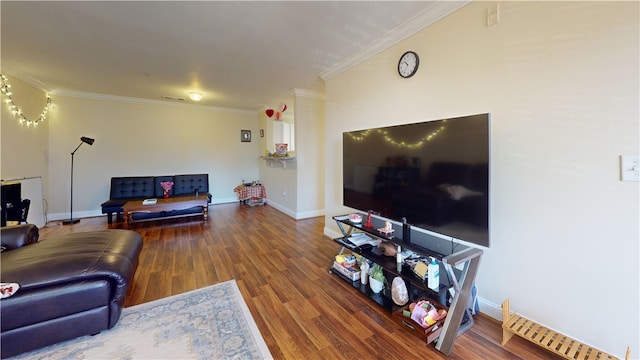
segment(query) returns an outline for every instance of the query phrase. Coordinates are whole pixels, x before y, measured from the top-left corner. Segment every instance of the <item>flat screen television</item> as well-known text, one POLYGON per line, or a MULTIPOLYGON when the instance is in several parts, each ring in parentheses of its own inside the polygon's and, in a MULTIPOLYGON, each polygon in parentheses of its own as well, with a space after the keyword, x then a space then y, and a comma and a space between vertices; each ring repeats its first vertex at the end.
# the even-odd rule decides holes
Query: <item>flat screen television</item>
POLYGON ((401 222, 404 217, 410 225, 436 233, 445 238, 453 238, 489 248, 489 197, 490 121, 489 113, 393 126, 343 132, 343 197, 345 206, 366 212, 370 211, 387 219, 401 222))

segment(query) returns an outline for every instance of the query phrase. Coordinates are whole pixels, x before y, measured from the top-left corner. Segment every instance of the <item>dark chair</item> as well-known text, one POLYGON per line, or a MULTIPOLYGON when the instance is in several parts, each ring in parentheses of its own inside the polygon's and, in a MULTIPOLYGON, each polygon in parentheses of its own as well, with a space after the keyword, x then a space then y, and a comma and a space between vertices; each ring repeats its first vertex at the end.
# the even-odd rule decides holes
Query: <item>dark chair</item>
POLYGON ((30 204, 30 199, 24 199, 21 201, 20 218, 18 221, 20 223, 28 223, 27 220, 30 204))
POLYGON ((6 221, 14 221, 19 223, 17 224, 27 223, 27 219, 30 205, 30 199, 23 199, 18 203, 13 203, 15 204, 8 203, 6 208, 3 208, 2 220, 2 226, 6 226, 6 221))

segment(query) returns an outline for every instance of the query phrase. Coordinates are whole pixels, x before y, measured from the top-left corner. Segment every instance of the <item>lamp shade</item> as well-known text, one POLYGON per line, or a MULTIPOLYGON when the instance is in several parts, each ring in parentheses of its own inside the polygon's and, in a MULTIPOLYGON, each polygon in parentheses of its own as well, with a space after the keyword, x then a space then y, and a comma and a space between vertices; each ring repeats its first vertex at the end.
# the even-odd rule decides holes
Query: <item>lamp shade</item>
POLYGON ((89 145, 93 145, 93 144, 95 140, 96 139, 86 137, 82 136, 84 137, 81 137, 81 141, 84 143, 88 144, 89 145))

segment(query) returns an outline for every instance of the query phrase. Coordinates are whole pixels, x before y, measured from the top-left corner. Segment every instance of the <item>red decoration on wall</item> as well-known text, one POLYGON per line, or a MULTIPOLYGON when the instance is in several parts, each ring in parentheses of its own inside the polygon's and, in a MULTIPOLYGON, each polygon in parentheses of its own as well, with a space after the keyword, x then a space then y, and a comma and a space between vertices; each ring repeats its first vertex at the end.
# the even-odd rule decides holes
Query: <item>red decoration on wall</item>
POLYGON ((276 111, 273 109, 267 109, 265 112, 268 117, 271 118, 275 115, 275 120, 280 121, 282 117, 282 112, 286 111, 287 109, 287 105, 283 103, 280 103, 279 106, 280 111, 276 111))

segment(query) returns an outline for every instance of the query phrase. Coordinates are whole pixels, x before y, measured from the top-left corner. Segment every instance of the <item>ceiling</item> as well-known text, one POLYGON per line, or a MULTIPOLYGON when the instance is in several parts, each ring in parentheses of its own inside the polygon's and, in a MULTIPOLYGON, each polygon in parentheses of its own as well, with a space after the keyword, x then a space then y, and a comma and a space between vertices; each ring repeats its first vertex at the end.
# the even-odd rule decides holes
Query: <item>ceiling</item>
POLYGON ((53 94, 100 95, 166 101, 193 102, 187 97, 190 91, 200 91, 204 97, 198 104, 216 107, 253 110, 274 106, 289 99, 294 90, 323 94, 323 81, 370 57, 465 5, 468 1, 320 1, 316 2, 298 1, 228 1, 130 1, 87 1, 75 2, 45 1, 41 2, 4 0, 0 2, 2 71, 53 94))

